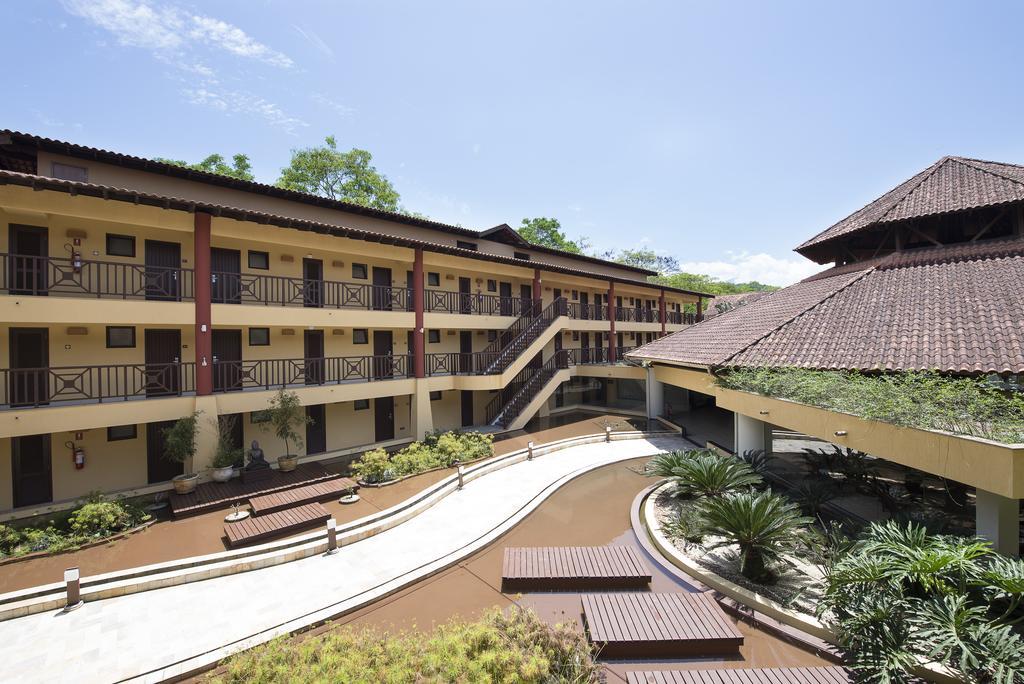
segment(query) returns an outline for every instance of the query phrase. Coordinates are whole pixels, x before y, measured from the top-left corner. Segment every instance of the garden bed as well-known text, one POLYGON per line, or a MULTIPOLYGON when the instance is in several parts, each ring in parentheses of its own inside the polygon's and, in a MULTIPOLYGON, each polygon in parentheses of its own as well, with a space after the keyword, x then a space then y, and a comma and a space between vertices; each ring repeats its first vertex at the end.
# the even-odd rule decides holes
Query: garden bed
POLYGON ((398 482, 408 477, 429 472, 480 461, 493 455, 493 436, 489 434, 470 432, 449 431, 430 434, 424 440, 414 442, 394 454, 389 454, 385 449, 376 449, 365 452, 352 466, 360 485, 369 487, 384 486, 398 482))

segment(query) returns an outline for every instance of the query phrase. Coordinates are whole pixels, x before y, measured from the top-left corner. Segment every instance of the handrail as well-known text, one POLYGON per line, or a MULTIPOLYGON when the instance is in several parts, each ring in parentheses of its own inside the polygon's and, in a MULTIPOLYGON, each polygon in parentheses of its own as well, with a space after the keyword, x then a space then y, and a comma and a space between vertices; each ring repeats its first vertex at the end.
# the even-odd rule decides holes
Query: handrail
POLYGON ((411 311, 413 299, 409 288, 387 285, 377 285, 257 274, 221 272, 211 272, 211 295, 214 303, 295 306, 314 308, 341 308, 394 311, 411 311))
POLYGON ((477 293, 471 293, 434 289, 425 289, 424 294, 424 310, 427 312, 500 316, 520 316, 525 312, 529 313, 534 300, 477 293))
POLYGON ((194 296, 193 286, 194 271, 190 269, 84 259, 77 264, 69 258, 46 257, 3 253, 0 257, 0 287, 6 294, 41 296, 50 295, 170 301, 192 300, 194 296))
POLYGON ((229 392, 250 389, 272 389, 299 386, 337 384, 345 382, 386 380, 410 377, 411 362, 410 355, 377 355, 371 356, 327 357, 253 360, 214 360, 213 365, 214 392, 229 392))
MULTIPOLYGON (((537 392, 547 384, 557 371, 567 367, 569 360, 568 350, 563 349, 556 352, 539 368, 528 368, 523 371, 528 373, 523 382, 517 387, 509 400, 488 420, 489 424, 499 424, 503 427, 507 427, 511 420, 518 416, 530 401, 536 396, 537 392)), ((488 414, 492 413, 490 403, 488 409, 488 414)))
POLYGON ((78 403, 101 403, 108 400, 124 400, 157 397, 177 396, 195 391, 195 363, 154 363, 36 368, 0 369, 0 408, 24 408, 71 402, 78 403))

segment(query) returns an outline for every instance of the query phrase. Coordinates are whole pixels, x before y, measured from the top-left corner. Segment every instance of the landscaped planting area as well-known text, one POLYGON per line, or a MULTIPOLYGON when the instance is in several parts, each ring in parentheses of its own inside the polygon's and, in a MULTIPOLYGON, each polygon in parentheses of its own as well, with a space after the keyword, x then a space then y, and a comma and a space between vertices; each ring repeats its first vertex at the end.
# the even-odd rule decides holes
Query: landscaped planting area
MULTIPOLYGON (((971 537, 932 534, 924 526, 903 518, 861 525, 822 514, 820 503, 791 497, 791 491, 775 491, 764 481, 771 461, 758 451, 737 458, 699 449, 660 455, 648 464, 648 473, 668 478, 674 485, 655 503, 661 528, 682 553, 700 566, 792 609, 815 615, 838 634, 840 648, 859 682, 916 682, 911 672, 923 663, 940 663, 966 682, 1016 682, 1024 679, 1024 642, 1021 631, 1024 614, 1024 561, 998 555, 986 541, 971 537)), ((872 465, 865 456, 858 470, 869 471, 872 465)))
POLYGON ((957 434, 974 436, 1012 444, 1024 442, 1024 395, 1016 385, 983 378, 955 377, 927 372, 908 372, 875 374, 841 371, 825 371, 794 368, 732 368, 718 374, 715 381, 722 387, 784 399, 874 420, 923 429, 941 430, 957 434))
POLYGON ((470 432, 449 431, 430 434, 422 441, 414 442, 393 455, 382 449, 376 449, 366 452, 352 464, 352 469, 364 483, 377 484, 439 468, 451 467, 456 464, 474 461, 493 454, 493 436, 489 434, 470 432))

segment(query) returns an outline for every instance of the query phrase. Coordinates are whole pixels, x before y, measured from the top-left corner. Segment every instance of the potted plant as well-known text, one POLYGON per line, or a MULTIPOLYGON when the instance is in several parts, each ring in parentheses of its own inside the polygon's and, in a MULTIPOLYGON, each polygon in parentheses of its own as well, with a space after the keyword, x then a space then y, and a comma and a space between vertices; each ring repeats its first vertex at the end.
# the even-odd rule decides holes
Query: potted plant
MULTIPOLYGON (((196 451, 196 438, 198 430, 198 420, 200 412, 196 411, 189 415, 178 419, 172 427, 163 430, 164 442, 164 457, 174 462, 184 464, 194 456, 196 451)), ((177 494, 188 494, 195 490, 198 480, 199 474, 186 472, 171 479, 177 494)))
POLYGON ((284 441, 285 449, 285 455, 278 458, 280 472, 288 472, 294 470, 298 461, 298 455, 290 454, 290 446, 293 442, 297 448, 301 448, 303 444, 302 438, 298 431, 299 427, 304 427, 311 421, 306 414, 297 394, 281 390, 270 400, 267 412, 267 422, 271 425, 276 436, 284 441))
POLYGON ((217 422, 218 434, 217 448, 212 465, 212 479, 216 482, 224 483, 228 481, 234 476, 235 468, 241 464, 243 459, 243 449, 234 445, 233 432, 237 418, 233 415, 220 418, 217 422))

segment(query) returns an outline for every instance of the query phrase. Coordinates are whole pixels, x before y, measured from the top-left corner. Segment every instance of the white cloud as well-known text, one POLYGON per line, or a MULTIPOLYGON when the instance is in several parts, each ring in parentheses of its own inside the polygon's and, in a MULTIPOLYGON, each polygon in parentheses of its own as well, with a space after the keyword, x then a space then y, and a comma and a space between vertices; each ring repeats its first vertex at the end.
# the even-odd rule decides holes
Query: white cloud
POLYGON ((680 262, 680 269, 685 272, 705 274, 724 280, 736 282, 745 282, 753 280, 766 284, 782 286, 789 285, 820 271, 824 268, 804 258, 783 259, 764 253, 751 254, 746 252, 739 253, 727 252, 725 260, 680 262))
POLYGON ((242 114, 261 118, 271 125, 279 127, 289 134, 295 134, 298 128, 308 127, 308 123, 301 119, 290 116, 273 103, 253 94, 235 91, 220 92, 201 87, 192 89, 187 88, 182 91, 186 98, 191 104, 205 106, 229 114, 242 114))
POLYGON ((144 0, 62 0, 67 11, 89 21, 113 34, 122 45, 143 48, 162 55, 190 53, 199 49, 220 50, 282 68, 290 68, 295 64, 288 56, 257 41, 240 28, 216 18, 191 13, 173 5, 160 5, 144 0))
POLYGON ((354 109, 343 104, 335 101, 320 93, 315 93, 310 97, 313 101, 332 109, 340 116, 345 117, 352 115, 355 111, 354 109))

